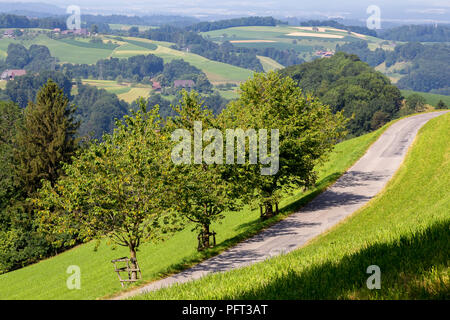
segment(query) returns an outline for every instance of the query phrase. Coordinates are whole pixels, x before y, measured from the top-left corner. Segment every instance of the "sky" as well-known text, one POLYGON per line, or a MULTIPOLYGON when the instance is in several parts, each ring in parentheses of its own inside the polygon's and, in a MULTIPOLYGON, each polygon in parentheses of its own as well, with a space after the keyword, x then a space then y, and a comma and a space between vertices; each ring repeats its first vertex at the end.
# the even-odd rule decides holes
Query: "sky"
POLYGON ((362 19, 368 16, 366 10, 371 4, 379 7, 383 18, 391 20, 401 19, 429 19, 439 21, 450 21, 450 0, 444 0, 321 0, 278 0, 258 0, 254 1, 242 0, 132 0, 125 1, 121 0, 21 0, 0 0, 4 3, 31 2, 49 3, 64 8, 70 5, 77 5, 86 12, 92 13, 151 14, 171 14, 195 16, 200 17, 204 16, 219 15, 242 16, 246 15, 281 16, 309 17, 314 16, 332 18, 339 17, 353 19, 362 19))

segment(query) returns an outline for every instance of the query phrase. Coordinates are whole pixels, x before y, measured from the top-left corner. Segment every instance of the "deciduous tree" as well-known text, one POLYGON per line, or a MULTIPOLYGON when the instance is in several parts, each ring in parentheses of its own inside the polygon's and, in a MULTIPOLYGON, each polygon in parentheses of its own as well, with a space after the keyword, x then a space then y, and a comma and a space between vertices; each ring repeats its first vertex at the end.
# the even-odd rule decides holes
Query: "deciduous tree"
MULTIPOLYGON (((98 144, 94 143, 70 165, 64 166, 65 176, 53 187, 47 181, 35 202, 39 210, 41 229, 54 238, 61 232, 70 232, 85 241, 107 237, 115 244, 129 248, 133 269, 136 269, 137 251, 142 243, 148 241, 159 241, 176 230, 175 215, 167 209, 171 201, 171 171, 172 163, 170 157, 171 144, 162 126, 157 107, 147 111, 145 103, 141 101, 139 110, 117 122, 117 127, 112 135, 105 135, 104 142, 98 144)), ((137 273, 132 271, 132 279, 136 279, 137 273)))

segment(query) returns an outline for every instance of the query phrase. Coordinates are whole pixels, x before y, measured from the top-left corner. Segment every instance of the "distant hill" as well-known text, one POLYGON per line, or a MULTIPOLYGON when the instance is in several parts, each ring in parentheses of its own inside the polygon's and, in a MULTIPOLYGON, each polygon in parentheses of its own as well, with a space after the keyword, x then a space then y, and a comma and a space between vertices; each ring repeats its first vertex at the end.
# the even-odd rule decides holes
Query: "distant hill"
POLYGON ((57 15, 66 15, 66 9, 53 5, 47 3, 31 2, 0 2, 0 13, 6 13, 22 15, 38 17, 43 17, 57 15))

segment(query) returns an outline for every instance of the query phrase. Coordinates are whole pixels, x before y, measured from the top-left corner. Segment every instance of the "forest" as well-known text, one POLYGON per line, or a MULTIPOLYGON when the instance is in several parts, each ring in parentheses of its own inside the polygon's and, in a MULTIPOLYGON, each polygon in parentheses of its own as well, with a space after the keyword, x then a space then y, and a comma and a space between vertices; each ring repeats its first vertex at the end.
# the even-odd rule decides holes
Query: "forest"
POLYGON ((200 32, 206 32, 216 30, 242 26, 275 26, 281 24, 286 24, 283 21, 275 19, 272 17, 241 17, 243 18, 229 19, 210 22, 200 22, 196 24, 186 27, 186 30, 200 32))
POLYGON ((450 25, 434 24, 428 24, 426 25, 408 25, 396 27, 381 31, 378 36, 383 39, 399 41, 414 42, 448 42, 450 38, 450 25))
POLYGON ((385 62, 387 67, 393 66, 396 62, 408 62, 408 67, 398 71, 403 75, 397 84, 399 88, 417 91, 448 95, 450 92, 449 86, 450 80, 450 45, 444 43, 424 44, 416 42, 411 42, 403 44, 398 44, 393 51, 383 50, 380 47, 371 52, 366 41, 358 41, 336 46, 336 51, 341 51, 358 55, 362 61, 366 62, 373 67, 385 62))
POLYGON ((367 64, 363 62, 355 55, 339 52, 332 57, 325 59, 320 59, 300 65, 286 68, 280 73, 294 79, 305 94, 310 94, 319 98, 324 103, 330 105, 334 112, 342 111, 345 116, 351 119, 348 125, 349 133, 356 136, 369 132, 380 127, 397 116, 400 109, 403 98, 398 88, 390 83, 389 79, 381 73, 374 70, 367 64))

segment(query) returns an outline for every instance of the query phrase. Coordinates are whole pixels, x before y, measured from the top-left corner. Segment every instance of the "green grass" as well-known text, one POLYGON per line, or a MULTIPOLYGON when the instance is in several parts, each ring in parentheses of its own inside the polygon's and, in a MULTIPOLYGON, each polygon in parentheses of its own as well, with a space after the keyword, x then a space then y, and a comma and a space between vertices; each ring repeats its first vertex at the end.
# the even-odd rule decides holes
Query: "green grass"
POLYGON ((95 86, 101 89, 104 89, 109 92, 117 95, 119 99, 121 99, 129 103, 136 101, 140 97, 147 98, 152 90, 150 86, 143 85, 141 84, 136 87, 132 87, 128 84, 119 85, 116 81, 108 80, 99 80, 83 79, 82 82, 88 85, 95 86))
POLYGON ((31 40, 26 41, 9 39, 0 39, 0 57, 5 58, 9 43, 20 43, 28 48, 33 44, 38 44, 47 46, 53 56, 57 57, 61 63, 94 64, 99 60, 110 57, 123 58, 127 58, 138 55, 144 55, 153 54, 164 59, 164 62, 169 62, 175 59, 182 59, 205 72, 209 79, 214 84, 229 83, 234 83, 238 84, 247 80, 252 76, 253 72, 250 70, 211 60, 195 54, 171 49, 172 43, 153 41, 141 38, 126 37, 122 37, 122 41, 118 41, 117 37, 109 36, 103 36, 104 43, 90 43, 89 39, 81 38, 77 38, 73 39, 69 38, 57 40, 51 39, 47 35, 41 34, 31 40), (111 43, 107 42, 111 39, 111 43))
POLYGON ((239 97, 239 93, 237 88, 230 90, 217 90, 222 97, 226 99, 231 100, 238 99, 239 97))
POLYGON ((265 72, 269 72, 269 71, 282 69, 285 67, 276 61, 268 57, 262 56, 257 56, 261 63, 265 72))
POLYGON ((5 51, 6 53, 9 43, 21 43, 27 48, 33 44, 45 45, 49 48, 51 55, 57 57, 61 62, 95 64, 98 60, 107 58, 113 53, 113 45, 103 44, 109 48, 96 48, 93 44, 86 41, 81 41, 81 38, 73 40, 69 39, 59 40, 54 40, 43 34, 42 34, 31 40, 26 40, 0 39, 0 50, 5 51))
MULTIPOLYGON (((386 128, 386 126, 378 131, 353 139, 338 144, 328 160, 319 170, 319 180, 315 189, 303 193, 299 191, 283 200, 280 207, 282 211, 281 215, 265 222, 260 221, 258 211, 246 209, 242 212, 234 213, 228 213, 222 223, 213 225, 213 229, 217 232, 218 247, 200 254, 196 250, 196 236, 189 226, 183 231, 176 234, 164 243, 154 244, 149 243, 143 245, 138 253, 139 263, 143 271, 144 280, 141 284, 158 279, 186 268, 209 257, 215 255, 260 231, 264 228, 287 216, 309 201, 332 183, 365 153, 368 148, 386 128)), ((103 242, 98 249, 94 251, 95 243, 90 243, 80 246, 52 258, 7 274, 0 275, 0 299, 95 299, 120 292, 121 288, 110 260, 128 255, 127 249, 120 247, 114 250, 103 242), (67 276, 66 269, 72 265, 78 265, 81 269, 81 290, 67 290, 66 283, 67 276)))
POLYGON ((447 141, 450 130, 450 113, 430 121, 421 129, 412 149, 408 152, 406 160, 384 191, 363 208, 327 233, 317 238, 304 247, 288 254, 245 268, 208 276, 195 282, 179 285, 141 296, 134 299, 448 299, 450 291, 449 268, 450 236, 450 146, 447 141), (369 265, 378 265, 381 270, 381 290, 369 290, 365 284, 369 276, 366 272, 369 265))
POLYGON ((113 50, 118 47, 118 45, 113 43, 105 43, 101 42, 97 43, 94 43, 87 41, 78 40, 70 38, 65 38, 67 39, 61 39, 57 41, 59 41, 73 46, 85 48, 103 49, 108 50, 113 50))
MULTIPOLYGON (((361 40, 361 38, 354 34, 349 35, 346 31, 327 27, 320 27, 319 31, 306 30, 300 29, 294 26, 249 26, 245 27, 236 27, 201 33, 204 37, 216 42, 231 41, 234 45, 249 48, 262 48, 273 47, 281 50, 292 49, 304 55, 302 57, 308 60, 312 59, 317 48, 322 48, 330 50, 334 50, 337 44, 342 44, 349 41, 361 40), (293 36, 288 34, 296 32, 302 32, 310 36, 293 36), (255 42, 249 43, 233 41, 246 41, 246 40, 269 41, 271 42, 255 42), (342 36, 342 38, 325 38, 320 36, 342 36)), ((383 40, 368 36, 363 38, 368 42, 369 46, 374 48, 378 47, 383 40)))
POLYGON ((132 88, 127 92, 120 94, 118 94, 119 99, 121 99, 127 102, 127 103, 131 103, 141 97, 146 98, 148 98, 152 90, 150 87, 146 87, 140 88, 142 87, 135 87, 137 88, 132 88))
POLYGON ((450 106, 450 96, 430 93, 420 92, 409 90, 401 90, 401 92, 406 98, 412 94, 416 93, 424 97, 426 101, 426 103, 431 105, 435 107, 441 99, 447 106, 450 106))
MULTIPOLYGON (((254 73, 250 70, 215 61, 210 60, 201 56, 189 52, 181 51, 170 48, 173 44, 173 43, 154 41, 140 38, 128 37, 122 37, 123 41, 121 46, 115 49, 111 56, 121 58, 126 58, 141 54, 153 54, 163 59, 165 63, 169 62, 175 59, 182 59, 187 62, 200 69, 207 75, 209 80, 214 84, 227 83, 240 83, 247 80, 254 73)), ((113 37, 107 37, 110 39, 116 39, 113 37)))

